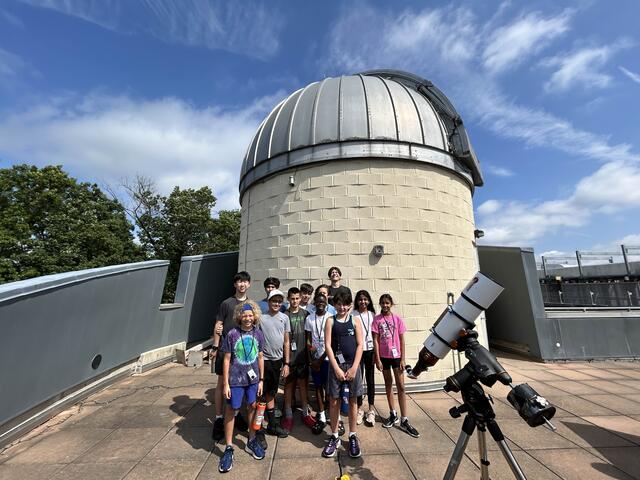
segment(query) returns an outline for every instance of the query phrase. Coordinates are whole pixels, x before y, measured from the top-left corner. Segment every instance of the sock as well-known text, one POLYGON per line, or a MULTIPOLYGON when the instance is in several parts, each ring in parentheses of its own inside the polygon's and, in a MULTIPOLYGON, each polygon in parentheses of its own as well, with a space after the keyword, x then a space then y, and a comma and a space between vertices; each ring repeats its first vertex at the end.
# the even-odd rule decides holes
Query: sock
POLYGON ((391 410, 390 413, 392 416, 396 416, 397 418, 397 414, 395 410, 391 410))
POLYGON ((326 416, 325 411, 321 411, 320 414, 320 421, 327 423, 326 422, 326 416))
POLYGON ((292 408, 285 408, 285 417, 293 417, 292 408))
POLYGON ((338 432, 336 431, 337 432, 333 432, 332 435, 334 438, 338 438, 339 436, 338 432))
POLYGON ((401 417, 401 422, 404 422, 408 420, 408 417, 404 416, 401 417))
POLYGON ((265 417, 269 426, 274 426, 275 424, 275 409, 271 408, 273 409, 266 409, 265 412, 265 417))
POLYGON ((216 415, 216 420, 221 419, 223 419, 223 415, 216 415))
POLYGON ((235 411, 234 416, 238 416, 239 412, 240 411, 235 411))
POLYGON ((356 436, 356 432, 349 432, 349 438, 353 437, 351 436, 356 436))

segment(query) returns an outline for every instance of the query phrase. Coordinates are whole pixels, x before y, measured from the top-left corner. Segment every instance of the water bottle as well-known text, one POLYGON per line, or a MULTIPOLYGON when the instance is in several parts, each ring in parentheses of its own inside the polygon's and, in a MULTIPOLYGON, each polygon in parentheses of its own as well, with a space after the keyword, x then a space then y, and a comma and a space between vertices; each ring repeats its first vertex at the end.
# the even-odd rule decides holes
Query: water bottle
POLYGON ((256 410, 255 414, 254 419, 251 426, 253 430, 260 430, 263 421, 266 408, 266 403, 263 401, 258 401, 256 410))
POLYGON ((342 384, 341 395, 342 400, 340 409, 343 414, 348 415, 349 411, 349 399, 350 395, 349 382, 343 382, 342 384))

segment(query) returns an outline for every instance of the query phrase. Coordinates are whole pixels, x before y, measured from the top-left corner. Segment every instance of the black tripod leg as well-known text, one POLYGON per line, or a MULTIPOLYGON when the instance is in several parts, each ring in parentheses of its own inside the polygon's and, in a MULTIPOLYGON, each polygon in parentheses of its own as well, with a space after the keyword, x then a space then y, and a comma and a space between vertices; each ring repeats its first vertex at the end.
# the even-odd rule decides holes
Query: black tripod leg
POLYGON ((515 478, 519 480, 526 480, 526 477, 506 442, 504 437, 496 421, 491 419, 487 424, 487 427, 492 437, 497 443, 515 478))
POLYGON ((467 444, 475 429, 476 425, 474 420, 468 415, 467 415, 464 420, 458 440, 455 447, 446 471, 442 480, 453 480, 457 472, 459 466, 463 458, 467 444))

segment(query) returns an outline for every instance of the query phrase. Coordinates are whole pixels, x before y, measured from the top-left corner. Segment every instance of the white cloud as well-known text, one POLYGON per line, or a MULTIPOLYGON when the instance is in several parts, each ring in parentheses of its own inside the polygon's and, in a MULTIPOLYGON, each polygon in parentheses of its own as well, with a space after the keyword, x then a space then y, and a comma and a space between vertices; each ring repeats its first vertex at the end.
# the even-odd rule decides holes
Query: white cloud
POLYGON ((477 208, 478 213, 485 215, 490 215, 499 211, 502 206, 500 202, 496 200, 492 199, 484 202, 477 208))
POLYGON ((0 48, 0 77, 14 77, 21 71, 29 68, 27 63, 19 56, 0 48))
POLYGON ((513 171, 507 168, 489 164, 485 164, 484 167, 489 173, 495 176, 502 177, 511 177, 515 175, 513 171))
POLYGON ((0 16, 8 23, 15 27, 22 29, 24 28, 24 24, 21 19, 6 10, 0 9, 0 16))
POLYGON ((199 46, 211 49, 219 49, 260 58, 273 56, 279 48, 279 34, 283 27, 282 16, 273 6, 265 5, 253 1, 237 2, 194 0, 143 0, 139 2, 124 0, 20 0, 31 5, 47 8, 97 24, 104 28, 123 34, 148 34, 165 42, 193 46, 199 46))
POLYGON ((569 22, 572 15, 572 11, 566 11, 559 15, 545 18, 538 12, 532 12, 522 16, 513 22, 495 29, 491 34, 482 55, 484 66, 490 73, 499 73, 506 70, 511 69, 520 64, 528 57, 536 54, 548 46, 551 41, 565 33, 569 28, 569 22))
MULTIPOLYGON (((557 150, 573 157, 604 162, 591 174, 577 181, 572 194, 552 201, 530 202, 488 200, 478 207, 478 226, 485 231, 484 243, 515 245, 531 244, 546 234, 566 228, 576 229, 587 225, 595 215, 638 208, 637 187, 640 183, 639 171, 640 157, 629 143, 612 144, 606 136, 579 129, 566 120, 550 113, 515 101, 504 92, 499 82, 501 77, 490 73, 507 67, 503 62, 510 57, 513 62, 531 55, 538 47, 532 44, 536 39, 545 46, 569 29, 572 12, 566 11, 557 16, 543 17, 536 13, 525 13, 515 20, 505 20, 507 7, 502 6, 499 13, 484 24, 478 21, 470 9, 445 7, 438 9, 406 10, 400 13, 378 9, 360 3, 345 8, 342 15, 328 34, 329 54, 324 63, 341 73, 377 67, 396 68, 414 72, 431 72, 425 76, 439 85, 446 86, 447 94, 467 121, 473 121, 502 138, 514 139, 523 142, 526 146, 557 150), (486 49, 479 38, 494 27, 498 20, 501 34, 518 41, 511 51, 497 48, 499 36, 490 36, 486 49), (537 29, 533 20, 539 20, 543 25, 537 29), (490 71, 484 70, 485 62, 490 71)), ((631 42, 622 40, 607 48, 607 60, 617 49, 626 48, 631 42)))
POLYGON ((62 97, 18 113, 4 115, 0 120, 0 155, 15 163, 22 162, 39 165, 62 164, 66 170, 79 178, 116 185, 125 177, 132 177, 139 173, 154 180, 163 193, 168 193, 176 184, 182 188, 210 186, 219 200, 216 209, 238 208, 238 176, 247 147, 259 123, 267 112, 265 106, 271 108, 282 95, 257 99, 254 103, 242 109, 226 110, 212 107, 200 109, 178 99, 136 100, 127 97, 92 94, 84 97, 72 96, 62 97))
POLYGON ((556 56, 543 60, 542 66, 558 67, 545 84, 545 91, 554 93, 563 92, 575 87, 590 88, 604 88, 610 85, 613 80, 612 76, 602 71, 604 67, 614 54, 620 50, 632 46, 631 42, 627 40, 621 40, 611 45, 583 48, 569 53, 556 56))
POLYGON ((629 70, 622 66, 619 66, 619 69, 628 77, 633 81, 640 84, 640 74, 636 73, 633 72, 629 70))
POLYGON ((585 226, 595 214, 602 213, 608 214, 624 211, 633 211, 640 208, 640 165, 636 162, 610 162, 603 165, 593 173, 581 179, 575 187, 572 195, 564 199, 535 203, 513 202, 506 203, 489 200, 478 207, 478 226, 486 232, 482 241, 487 244, 522 245, 534 242, 546 234, 565 228, 575 228, 585 226))

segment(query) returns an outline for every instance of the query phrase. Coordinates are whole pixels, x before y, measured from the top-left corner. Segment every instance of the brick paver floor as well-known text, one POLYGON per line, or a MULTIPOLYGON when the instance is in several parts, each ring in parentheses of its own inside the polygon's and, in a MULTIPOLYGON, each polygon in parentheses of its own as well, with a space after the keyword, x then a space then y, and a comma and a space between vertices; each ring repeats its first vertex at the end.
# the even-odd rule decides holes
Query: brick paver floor
MULTIPOLYGON (((267 458, 258 462, 244 452, 245 434, 235 435, 236 457, 233 470, 224 476, 216 472, 221 450, 211 439, 214 382, 207 366, 197 369, 171 364, 119 382, 62 413, 0 452, 0 479, 209 479, 333 479, 338 475, 340 463, 352 479, 442 479, 463 419, 451 419, 447 410, 459 403, 459 396, 442 392, 410 394, 409 411, 411 420, 423 436, 417 440, 394 428, 385 430, 378 422, 374 428, 359 427, 363 457, 350 460, 343 448, 341 458, 325 459, 319 456, 326 437, 313 435, 297 419, 292 435, 285 439, 270 437, 267 458)), ((554 421, 557 433, 543 427, 529 428, 506 402, 508 387, 496 386, 488 391, 493 395, 498 420, 515 456, 529 479, 640 479, 640 362, 612 362, 542 364, 503 354, 498 357, 517 383, 527 382, 559 408, 554 421)), ((456 479, 479 478, 476 439, 472 438, 456 479)), ((489 438, 490 472, 493 479, 514 478, 496 446, 489 438)), ((377 403, 383 416, 387 414, 385 396, 377 396, 377 403)))

